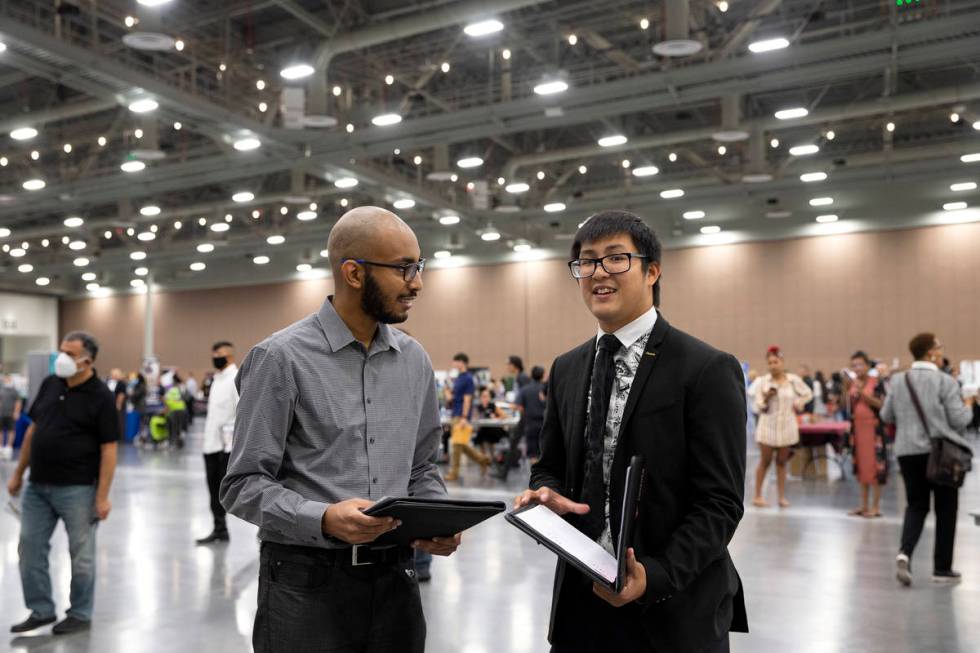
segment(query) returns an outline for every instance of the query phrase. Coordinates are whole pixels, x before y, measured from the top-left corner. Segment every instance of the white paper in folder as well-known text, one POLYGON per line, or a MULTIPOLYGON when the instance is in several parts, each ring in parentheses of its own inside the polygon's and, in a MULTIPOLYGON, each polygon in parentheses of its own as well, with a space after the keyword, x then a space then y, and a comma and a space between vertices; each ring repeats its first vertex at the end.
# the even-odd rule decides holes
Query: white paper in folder
POLYGON ((618 572, 618 561, 598 544, 548 508, 541 505, 514 515, 519 519, 562 549, 611 583, 616 580, 618 572))

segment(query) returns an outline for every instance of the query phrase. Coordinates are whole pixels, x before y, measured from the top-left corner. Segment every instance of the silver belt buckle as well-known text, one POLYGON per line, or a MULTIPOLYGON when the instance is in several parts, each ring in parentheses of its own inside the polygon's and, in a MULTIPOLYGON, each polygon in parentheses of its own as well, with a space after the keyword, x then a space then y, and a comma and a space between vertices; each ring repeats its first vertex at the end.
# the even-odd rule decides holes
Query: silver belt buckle
POLYGON ((351 562, 352 566, 356 567, 361 566, 367 566, 375 563, 369 561, 361 562, 359 560, 359 550, 363 548, 368 548, 367 545, 353 545, 352 550, 351 558, 351 562))

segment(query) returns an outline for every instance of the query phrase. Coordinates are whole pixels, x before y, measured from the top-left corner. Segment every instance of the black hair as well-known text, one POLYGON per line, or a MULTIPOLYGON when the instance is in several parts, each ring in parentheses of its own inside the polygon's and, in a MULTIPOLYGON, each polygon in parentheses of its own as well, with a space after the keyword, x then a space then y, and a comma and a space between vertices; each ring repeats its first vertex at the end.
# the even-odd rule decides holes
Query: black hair
POLYGON ((219 341, 214 343, 212 347, 212 351, 215 351, 221 348, 225 347, 234 348, 233 344, 228 341, 219 341))
POLYGON ((82 343, 82 348, 86 351, 93 362, 96 358, 98 354, 99 348, 98 342, 93 336, 86 332, 82 331, 71 331, 62 339, 67 342, 72 341, 76 341, 82 343))
POLYGON ((531 371, 531 377, 534 381, 539 382, 544 378, 545 371, 543 367, 539 366, 534 366, 531 371))
MULTIPOLYGON (((625 210, 607 210, 590 216, 577 231, 571 250, 572 259, 578 259, 584 244, 621 234, 630 236, 637 249, 637 253, 647 257, 642 260, 642 270, 646 273, 650 263, 661 263, 662 246, 655 232, 637 215, 625 210)), ((653 285, 653 303, 657 308, 660 304, 660 279, 653 285)))
POLYGON ((869 367, 873 367, 872 361, 866 352, 862 350, 858 350, 853 354, 851 356, 851 360, 858 358, 862 358, 869 367))
POLYGON ((514 355, 508 356, 508 363, 517 368, 520 372, 524 372, 524 365, 521 357, 514 355))
POLYGON ((463 363, 468 366, 469 364, 469 358, 467 354, 460 352, 453 357, 453 361, 459 361, 463 363))

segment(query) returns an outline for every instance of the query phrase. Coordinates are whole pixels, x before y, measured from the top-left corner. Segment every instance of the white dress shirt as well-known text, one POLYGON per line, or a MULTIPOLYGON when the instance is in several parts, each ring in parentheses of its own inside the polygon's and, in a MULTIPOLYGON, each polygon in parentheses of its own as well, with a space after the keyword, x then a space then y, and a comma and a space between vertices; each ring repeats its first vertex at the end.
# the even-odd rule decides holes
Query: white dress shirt
MULTIPOLYGON (((648 341, 658 317, 657 309, 653 307, 633 321, 613 333, 623 346, 614 354, 615 380, 612 387, 604 433, 603 469, 606 492, 604 529, 598 540, 599 544, 614 556, 615 550, 612 540, 609 518, 610 506, 609 487, 613 460, 618 441, 619 433, 630 390, 648 341)), ((605 332, 599 327, 596 345, 605 332)), ((588 420, 586 420, 586 435, 588 432, 588 420)), ((591 389, 588 403, 591 404, 591 389)))
POLYGON ((229 364, 225 369, 215 374, 212 383, 209 396, 202 451, 204 455, 231 451, 232 437, 239 395, 235 383, 235 379, 238 369, 235 364, 229 364))

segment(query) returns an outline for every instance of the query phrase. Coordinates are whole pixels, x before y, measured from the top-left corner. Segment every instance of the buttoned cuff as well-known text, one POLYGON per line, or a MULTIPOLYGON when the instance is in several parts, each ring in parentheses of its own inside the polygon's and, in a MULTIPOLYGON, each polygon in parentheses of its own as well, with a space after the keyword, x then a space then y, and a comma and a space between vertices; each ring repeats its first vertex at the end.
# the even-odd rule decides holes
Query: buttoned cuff
POLYGON ((663 566, 650 556, 644 556, 639 559, 640 564, 644 566, 646 577, 646 591, 640 602, 645 608, 670 600, 673 596, 672 594, 673 590, 669 579, 663 566))
POLYGON ((296 519, 299 535, 302 541, 310 543, 310 545, 319 545, 323 543, 326 537, 322 530, 322 522, 324 514, 331 504, 321 502, 308 500, 302 504, 296 514, 296 519))

